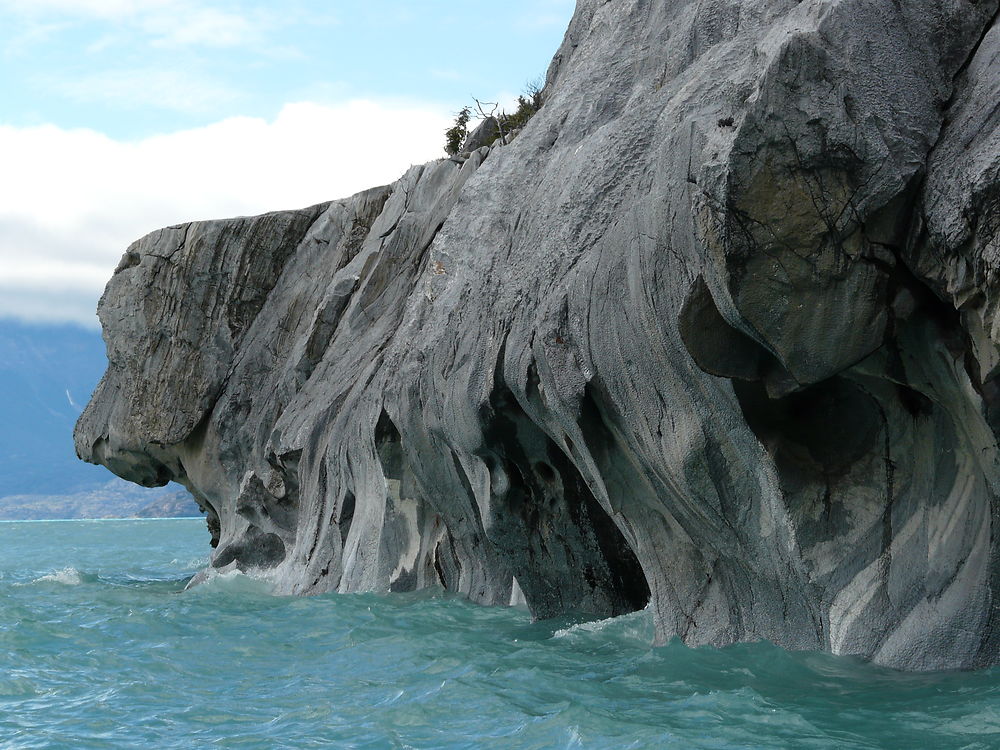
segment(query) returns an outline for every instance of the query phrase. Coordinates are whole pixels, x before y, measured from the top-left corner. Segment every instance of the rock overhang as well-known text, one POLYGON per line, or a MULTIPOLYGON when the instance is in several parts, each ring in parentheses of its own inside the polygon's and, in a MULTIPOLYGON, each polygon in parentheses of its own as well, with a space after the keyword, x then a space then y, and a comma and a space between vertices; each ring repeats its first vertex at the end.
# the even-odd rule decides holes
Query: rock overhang
POLYGON ((991 198, 997 181, 995 128, 976 115, 974 102, 992 89, 997 3, 787 2, 588 2, 581 2, 549 73, 544 106, 512 144, 414 168, 395 184, 306 210, 163 229, 130 248, 101 302, 110 368, 76 430, 79 454, 139 483, 181 480, 210 513, 216 564, 256 572, 290 593, 443 587, 482 603, 503 605, 522 596, 538 617, 574 611, 604 618, 650 604, 659 638, 720 645, 764 638, 790 648, 828 649, 911 670, 982 666, 998 660, 995 596, 1000 573, 992 530, 998 519, 996 346, 991 198))

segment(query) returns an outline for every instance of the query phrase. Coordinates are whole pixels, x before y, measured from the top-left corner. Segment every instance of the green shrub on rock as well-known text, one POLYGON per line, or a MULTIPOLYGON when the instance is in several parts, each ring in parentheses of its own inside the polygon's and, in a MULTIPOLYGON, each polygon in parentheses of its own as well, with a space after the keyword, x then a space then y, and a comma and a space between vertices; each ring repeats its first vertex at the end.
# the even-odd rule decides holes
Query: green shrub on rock
MULTIPOLYGON (((498 105, 491 102, 485 102, 475 99, 476 107, 480 119, 485 123, 495 122, 495 132, 490 132, 487 140, 480 145, 491 145, 498 140, 503 144, 511 133, 524 127, 531 118, 536 114, 543 104, 542 87, 540 83, 534 82, 528 84, 524 92, 517 98, 518 106, 512 114, 504 111, 496 112, 498 105)), ((445 151, 450 155, 457 155, 462 148, 470 134, 469 124, 472 116, 472 108, 466 105, 456 116, 454 125, 445 131, 446 140, 445 151)))
POLYGON ((458 153, 469 134, 468 126, 471 116, 471 108, 465 105, 456 116, 455 124, 450 128, 445 131, 446 140, 445 151, 452 156, 458 153))

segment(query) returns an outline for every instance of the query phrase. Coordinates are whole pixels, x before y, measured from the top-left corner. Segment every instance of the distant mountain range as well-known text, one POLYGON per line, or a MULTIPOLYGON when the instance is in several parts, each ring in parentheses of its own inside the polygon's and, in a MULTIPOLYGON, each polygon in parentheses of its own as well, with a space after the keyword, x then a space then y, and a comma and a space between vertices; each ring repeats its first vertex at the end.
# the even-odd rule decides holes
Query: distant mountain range
POLYGON ((0 453, 0 519, 147 517, 199 515, 198 507, 184 490, 176 486, 147 490, 112 476, 106 469, 84 463, 76 458, 72 438, 73 426, 106 367, 105 346, 98 331, 70 325, 35 325, 0 319, 0 453))
POLYGON ((186 491, 170 488, 148 491, 118 479, 113 479, 97 489, 86 490, 65 494, 39 494, 11 495, 0 497, 0 520, 96 519, 103 518, 142 518, 187 517, 200 515, 197 505, 186 491))

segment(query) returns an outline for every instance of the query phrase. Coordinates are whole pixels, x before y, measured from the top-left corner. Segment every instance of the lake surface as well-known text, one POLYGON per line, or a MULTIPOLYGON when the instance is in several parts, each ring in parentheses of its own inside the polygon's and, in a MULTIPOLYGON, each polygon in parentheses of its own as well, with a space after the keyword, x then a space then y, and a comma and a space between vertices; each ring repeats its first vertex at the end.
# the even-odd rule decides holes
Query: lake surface
POLYGON ((185 593, 186 579, 207 562, 208 535, 201 520, 0 523, 0 748, 693 748, 1000 748, 1000 671, 923 675, 903 674, 824 654, 790 654, 763 643, 724 649, 651 648, 652 624, 647 612, 599 623, 533 622, 523 610, 488 609, 438 595, 363 595, 292 598, 271 596, 263 585, 242 577, 221 577, 185 593))

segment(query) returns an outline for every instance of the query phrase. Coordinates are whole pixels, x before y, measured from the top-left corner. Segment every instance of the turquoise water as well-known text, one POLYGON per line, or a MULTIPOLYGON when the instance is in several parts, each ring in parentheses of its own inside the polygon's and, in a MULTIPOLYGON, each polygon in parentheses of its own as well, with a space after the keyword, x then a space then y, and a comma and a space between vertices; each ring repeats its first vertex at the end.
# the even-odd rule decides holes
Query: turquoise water
POLYGON ((789 654, 762 643, 725 649, 650 648, 651 622, 646 612, 597 624, 534 623, 524 611, 480 608, 455 599, 429 595, 331 596, 303 599, 270 596, 262 585, 241 577, 223 578, 184 593, 186 579, 205 563, 208 537, 201 520, 2 523, 0 538, 0 748, 839 748, 1000 748, 1000 671, 927 675, 902 674, 822 654, 789 654))

